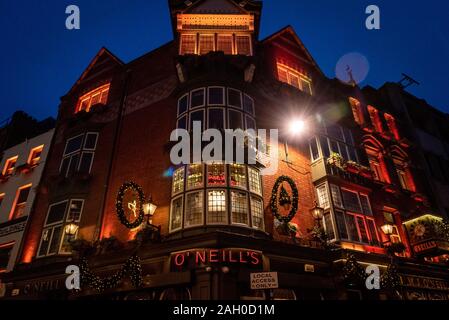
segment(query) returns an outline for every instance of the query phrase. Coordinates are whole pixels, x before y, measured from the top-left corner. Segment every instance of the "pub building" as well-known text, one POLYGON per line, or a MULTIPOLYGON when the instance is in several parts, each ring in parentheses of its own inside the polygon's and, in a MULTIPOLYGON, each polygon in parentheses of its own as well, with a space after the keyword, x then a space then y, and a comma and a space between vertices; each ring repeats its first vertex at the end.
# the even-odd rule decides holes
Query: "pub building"
POLYGON ((429 176, 422 163, 420 145, 413 141, 409 117, 404 117, 392 96, 370 87, 360 88, 353 82, 345 83, 325 76, 292 27, 288 26, 264 39, 259 39, 262 5, 260 1, 202 0, 169 0, 174 38, 166 44, 130 62, 123 62, 105 47, 101 49, 67 94, 61 98, 54 140, 14 270, 1 275, 3 299, 219 300, 224 299, 259 300, 343 300, 347 299, 400 300, 449 300, 448 225, 436 199, 428 191, 429 176), (169 137, 175 128, 193 131, 194 122, 200 122, 203 129, 279 129, 278 149, 270 139, 255 164, 220 161, 175 165, 169 160, 174 143, 169 137), (269 290, 251 290, 251 273, 278 272, 278 286, 269 290), (70 291, 65 287, 68 265, 79 266, 81 275, 81 289, 70 291), (371 265, 380 269, 380 290, 367 290, 365 269, 371 265), (275 162, 279 167, 273 175, 261 174, 275 162))

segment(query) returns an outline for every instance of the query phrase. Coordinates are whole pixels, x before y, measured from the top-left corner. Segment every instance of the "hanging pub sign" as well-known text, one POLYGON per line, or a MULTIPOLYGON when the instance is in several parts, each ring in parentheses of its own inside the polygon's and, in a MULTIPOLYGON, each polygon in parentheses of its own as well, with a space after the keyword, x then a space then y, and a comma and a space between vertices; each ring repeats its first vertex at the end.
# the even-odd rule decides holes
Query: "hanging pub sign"
POLYGON ((172 253, 170 258, 172 266, 178 268, 192 266, 219 264, 238 264, 252 266, 261 266, 263 262, 262 259, 262 253, 258 251, 243 249, 194 249, 192 250, 172 253))
POLYGON ((144 220, 144 211, 143 207, 145 200, 145 196, 143 191, 140 186, 133 182, 125 182, 120 188, 117 196, 116 205, 116 209, 118 217, 122 224, 126 226, 127 228, 132 229, 136 228, 140 226, 144 220))

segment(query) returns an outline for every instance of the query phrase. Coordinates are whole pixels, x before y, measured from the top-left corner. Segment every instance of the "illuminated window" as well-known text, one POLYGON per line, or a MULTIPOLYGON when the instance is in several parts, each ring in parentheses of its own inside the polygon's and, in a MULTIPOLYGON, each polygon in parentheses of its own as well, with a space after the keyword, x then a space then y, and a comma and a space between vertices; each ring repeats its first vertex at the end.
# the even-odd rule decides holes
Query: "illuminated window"
POLYGON ((347 234, 349 235, 349 240, 357 242, 365 243, 373 245, 379 245, 380 242, 375 223, 373 219, 365 216, 348 213, 347 212, 346 217, 347 234))
POLYGON ((364 121, 363 119, 364 119, 362 111, 360 102, 357 100, 353 98, 349 98, 349 101, 351 106, 354 119, 357 124, 362 125, 364 121))
POLYGON ((170 231, 175 231, 181 229, 182 225, 182 220, 183 202, 183 198, 182 196, 173 200, 171 205, 170 222, 170 231))
POLYGON ((44 146, 42 145, 40 146, 35 148, 31 150, 29 157, 28 162, 29 165, 33 166, 37 165, 40 161, 42 153, 44 146))
POLYGON ((257 170, 249 167, 248 169, 249 183, 249 190, 252 192, 259 194, 261 194, 261 187, 260 172, 257 170))
POLYGON ((321 208, 326 209, 330 207, 329 197, 328 195, 326 183, 316 188, 316 190, 318 198, 318 204, 321 208))
POLYGON ((98 104, 106 105, 109 93, 110 85, 111 84, 106 84, 84 95, 79 99, 77 107, 76 112, 84 111, 89 112, 91 108, 92 107, 98 104))
POLYGON ((228 222, 226 210, 226 192, 223 190, 214 190, 212 191, 208 191, 208 197, 207 201, 208 205, 207 218, 207 224, 225 224, 228 222))
POLYGON ((235 224, 240 224, 249 225, 248 207, 247 198, 247 194, 242 192, 232 191, 231 192, 231 213, 232 223, 235 224))
POLYGON ((184 167, 183 167, 176 170, 175 171, 173 175, 173 181, 172 190, 173 194, 175 194, 183 191, 184 189, 184 175, 185 171, 184 167))
POLYGON ((203 186, 203 165, 201 164, 193 164, 188 166, 187 173, 187 188, 190 189, 198 188, 203 186))
POLYGON ((260 199, 252 196, 251 199, 251 209, 252 221, 253 227, 260 230, 264 230, 264 216, 263 201, 260 199))
POLYGON ((78 229, 84 205, 84 200, 75 199, 55 203, 50 205, 48 211, 43 232, 41 238, 40 246, 38 252, 38 257, 41 257, 60 254, 70 254, 72 251, 70 242, 77 239, 78 235, 78 229), (66 230, 69 226, 76 226, 75 234, 67 234, 66 230))
POLYGON ((247 180, 246 175, 246 166, 239 164, 231 164, 229 168, 230 172, 230 185, 233 187, 238 187, 247 189, 246 188, 246 184, 247 180))
POLYGON ((280 81, 288 84, 295 87, 300 90, 311 95, 312 95, 312 89, 311 80, 306 76, 302 74, 298 71, 294 69, 280 63, 277 63, 278 79, 280 81))
POLYGON ((11 257, 11 253, 14 246, 14 242, 10 243, 4 244, 0 244, 0 273, 5 272, 8 268, 9 262, 11 257))
POLYGON ((181 36, 180 53, 181 55, 188 54, 196 54, 196 43, 197 35, 195 34, 182 34, 181 36))
POLYGON ((207 174, 208 182, 208 186, 222 186, 226 184, 225 167, 225 165, 221 163, 215 163, 207 166, 207 170, 208 176, 207 174))
POLYGON ((186 195, 185 218, 185 223, 184 227, 189 227, 201 225, 203 224, 203 214, 204 210, 203 191, 200 192, 190 193, 186 195))
POLYGON ((11 210, 10 220, 18 219, 19 218, 23 216, 24 216, 26 208, 27 200, 31 189, 31 185, 27 185, 18 189, 12 211, 11 210))
POLYGON ((215 38, 214 34, 200 34, 199 39, 200 39, 199 46, 199 52, 201 55, 206 54, 212 51, 214 51, 215 47, 215 38))
POLYGON ((89 132, 89 133, 79 135, 75 137, 71 138, 67 140, 62 161, 60 167, 60 172, 64 177, 68 177, 72 176, 75 172, 86 174, 90 174, 92 167, 94 157, 97 144, 98 137, 98 133, 89 132))
POLYGON ((392 243, 400 243, 402 242, 401 239, 398 227, 395 225, 393 225, 393 233, 390 235, 390 239, 392 243))
POLYGON ((385 114, 384 116, 388 126, 389 130, 393 135, 396 140, 400 140, 399 130, 398 130, 395 118, 392 116, 388 114, 385 114))
POLYGON ((18 156, 17 156, 7 159, 2 173, 3 176, 9 176, 13 174, 15 169, 15 166, 17 162, 18 158, 18 156))
POLYGON ((0 208, 5 197, 5 193, 1 193, 3 194, 0 194, 0 208))
POLYGON ((246 55, 248 56, 252 54, 251 51, 251 40, 250 36, 244 35, 236 35, 236 48, 237 54, 242 55, 246 55))
POLYGON ((225 53, 224 54, 228 55, 232 55, 233 53, 233 36, 231 35, 227 35, 219 34, 217 40, 217 51, 221 51, 225 53))

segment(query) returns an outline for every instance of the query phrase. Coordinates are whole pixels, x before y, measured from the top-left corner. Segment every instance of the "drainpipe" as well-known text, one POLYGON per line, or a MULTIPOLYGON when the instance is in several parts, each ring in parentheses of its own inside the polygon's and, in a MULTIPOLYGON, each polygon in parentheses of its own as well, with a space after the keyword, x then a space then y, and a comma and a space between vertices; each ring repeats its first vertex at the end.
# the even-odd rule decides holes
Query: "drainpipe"
POLYGON ((126 70, 125 82, 123 91, 120 103, 119 111, 117 117, 116 126, 114 134, 110 160, 105 184, 104 189, 103 197, 99 214, 93 239, 96 240, 100 240, 101 232, 103 225, 105 215, 104 212, 108 194, 109 190, 109 186, 112 176, 115 157, 118 146, 118 140, 120 135, 122 124, 122 120, 126 106, 126 103, 128 95, 128 88, 131 76, 131 69, 126 70))

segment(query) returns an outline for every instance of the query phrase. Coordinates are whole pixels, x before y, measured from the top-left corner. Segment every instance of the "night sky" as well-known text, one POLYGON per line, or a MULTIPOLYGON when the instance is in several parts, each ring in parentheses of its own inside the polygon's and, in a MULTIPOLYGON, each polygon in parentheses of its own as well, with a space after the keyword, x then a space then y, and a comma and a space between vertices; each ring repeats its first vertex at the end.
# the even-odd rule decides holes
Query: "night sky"
MULTIPOLYGON (((29 0, 0 0, 0 38, 2 43, 0 53, 1 68, 0 79, 0 121, 9 117, 15 110, 22 109, 39 119, 56 115, 60 97, 64 95, 78 78, 101 47, 105 46, 126 63, 172 39, 172 35, 167 0, 50 0, 43 1, 29 0), (81 30, 68 31, 65 27, 65 8, 71 4, 79 5, 81 12, 81 30)), ((449 4, 447 0, 408 1, 398 0, 339 0, 265 0, 262 18, 261 39, 288 25, 292 25, 321 68, 328 77, 334 78, 336 66, 342 56, 355 52, 365 57, 371 67, 366 79, 361 84, 377 87, 388 81, 400 81, 402 71, 412 76, 422 85, 411 87, 409 91, 445 112, 449 112, 449 23, 447 19, 449 4), (365 27, 365 8, 371 4, 379 5, 381 12, 381 30, 368 31, 365 27)))

